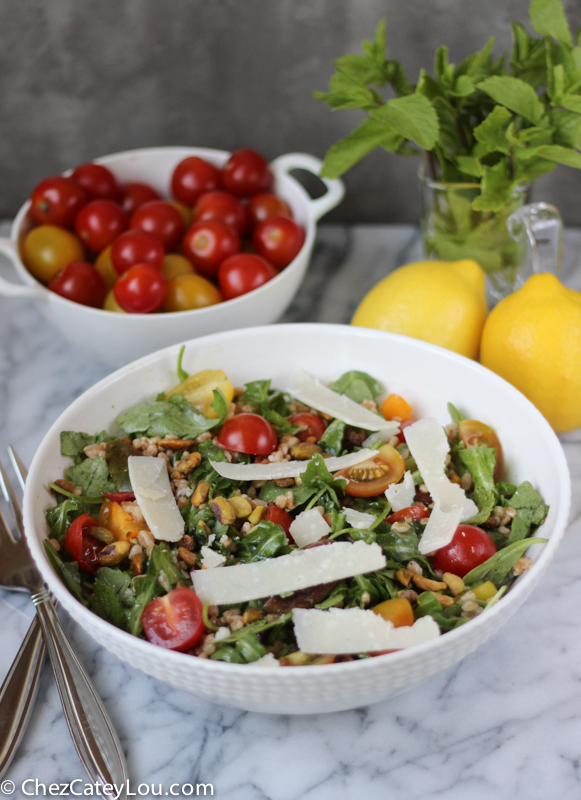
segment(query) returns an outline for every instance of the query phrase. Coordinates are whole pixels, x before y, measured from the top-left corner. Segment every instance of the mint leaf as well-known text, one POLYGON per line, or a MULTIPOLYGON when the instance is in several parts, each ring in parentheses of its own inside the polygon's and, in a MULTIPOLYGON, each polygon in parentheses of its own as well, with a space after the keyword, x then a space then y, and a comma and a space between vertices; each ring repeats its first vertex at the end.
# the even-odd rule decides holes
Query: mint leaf
POLYGON ((393 99, 381 107, 370 112, 372 117, 381 122, 385 122, 405 139, 410 139, 423 149, 428 150, 433 148, 437 140, 439 132, 438 117, 432 104, 425 96, 415 93, 406 96, 393 99))
POLYGON ((365 121, 348 136, 334 144, 326 154, 320 173, 321 177, 326 177, 332 179, 339 177, 362 158, 377 147, 381 146, 388 150, 396 150, 404 140, 402 136, 383 122, 370 118, 365 121))
POLYGON ((567 45, 572 46, 572 39, 569 27, 564 11, 563 6, 560 0, 531 0, 529 8, 529 12, 532 28, 542 36, 553 38, 562 43, 567 45))
POLYGON ((476 210, 487 211, 499 211, 508 201, 515 187, 515 182, 510 180, 508 176, 508 163, 504 160, 492 167, 484 167, 480 195, 476 197, 472 204, 472 208, 476 210))
POLYGON ((508 108, 533 123, 538 124, 544 116, 545 108, 532 86, 518 78, 506 75, 502 76, 491 76, 478 84, 478 89, 484 92, 496 102, 508 108))
POLYGON ((577 95, 566 95, 560 98, 560 103, 564 108, 581 115, 581 96, 577 95))
POLYGON ((477 177, 481 177, 483 174, 483 167, 478 158, 471 156, 457 156, 456 161, 461 172, 477 177))
POLYGON ((573 111, 560 108, 550 110, 550 116, 551 124, 554 130, 554 142, 565 147, 571 147, 576 148, 581 145, 581 97, 578 97, 579 103, 579 114, 573 111))
POLYGON ((536 155, 541 158, 571 167, 581 168, 581 153, 569 148, 558 145, 545 145, 536 149, 536 155))
POLYGON ((505 153, 510 153, 510 144, 506 135, 506 126, 512 118, 512 114, 505 108, 497 105, 481 124, 474 129, 474 135, 478 142, 484 146, 486 153, 497 151, 505 153))

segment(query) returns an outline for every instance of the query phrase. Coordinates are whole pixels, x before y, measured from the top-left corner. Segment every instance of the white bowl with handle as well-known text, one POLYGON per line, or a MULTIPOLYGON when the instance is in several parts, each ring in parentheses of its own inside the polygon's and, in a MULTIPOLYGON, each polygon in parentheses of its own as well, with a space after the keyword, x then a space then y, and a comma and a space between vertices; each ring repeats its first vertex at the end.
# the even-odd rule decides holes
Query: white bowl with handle
POLYGON ((442 348, 399 335, 346 326, 318 324, 294 324, 231 331, 198 339, 185 346, 184 368, 191 373, 207 368, 224 370, 235 385, 270 377, 274 387, 299 367, 327 382, 351 369, 364 370, 382 382, 387 391, 403 395, 419 416, 435 416, 442 424, 449 423, 448 400, 463 413, 495 427, 504 449, 507 478, 516 484, 528 479, 551 507, 548 516, 536 535, 549 539, 547 544, 530 547, 528 554, 535 562, 496 605, 463 626, 415 648, 357 661, 326 665, 270 668, 202 659, 158 647, 119 629, 89 611, 71 595, 51 568, 41 542, 47 535, 44 511, 56 502, 47 488, 49 482, 62 477, 71 460, 61 456, 59 437, 62 430, 93 432, 110 429, 118 413, 175 385, 178 345, 148 356, 113 373, 79 397, 52 426, 37 451, 29 472, 24 501, 24 519, 31 551, 48 586, 77 623, 107 649, 135 667, 164 682, 218 703, 259 712, 299 714, 328 712, 363 706, 402 692, 460 661, 499 629, 528 597, 552 558, 566 526, 570 501, 570 480, 565 457, 557 437, 539 411, 517 389, 477 363, 442 348))
MULTIPOLYGON (((344 184, 339 180, 323 179, 327 192, 314 201, 290 172, 296 169, 303 169, 318 175, 322 162, 309 154, 291 153, 275 159, 270 165, 274 178, 273 190, 290 205, 295 219, 305 230, 305 241, 296 258, 272 280, 248 294, 207 308, 181 312, 149 314, 119 314, 78 304, 51 292, 28 272, 20 257, 20 246, 26 235, 35 224, 29 213, 30 201, 24 203, 14 220, 9 238, 0 238, 0 251, 10 259, 22 283, 11 283, 0 276, 0 296, 33 299, 50 323, 78 347, 111 366, 120 366, 144 355, 177 342, 216 332, 275 322, 287 308, 298 290, 308 267, 315 239, 317 221, 340 202, 344 195, 344 184)), ((159 147, 122 152, 94 159, 112 171, 120 183, 139 181, 149 184, 163 196, 169 196, 171 178, 176 165, 186 157, 198 156, 221 168, 231 155, 225 151, 203 148, 177 147, 159 147)))

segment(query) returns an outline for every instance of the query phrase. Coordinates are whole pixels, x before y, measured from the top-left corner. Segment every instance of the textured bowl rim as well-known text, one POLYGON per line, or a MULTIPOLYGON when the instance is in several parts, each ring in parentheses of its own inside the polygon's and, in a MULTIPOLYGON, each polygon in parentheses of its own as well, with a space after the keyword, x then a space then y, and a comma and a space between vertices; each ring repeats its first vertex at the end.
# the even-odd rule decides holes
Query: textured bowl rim
MULTIPOLYGON (((128 320, 148 318, 152 321, 152 325, 163 325, 168 315, 178 313, 183 319, 187 315, 196 315, 196 320, 212 315, 218 307, 222 308, 224 303, 229 303, 228 308, 241 305, 251 296, 253 298, 264 292, 269 284, 280 283, 288 271, 293 272, 298 265, 301 258, 313 245, 318 221, 314 219, 309 210, 309 205, 312 201, 301 184, 290 174, 286 172, 285 177, 292 181, 303 196, 302 200, 306 214, 305 229, 305 238, 300 250, 292 261, 268 282, 245 294, 213 305, 187 311, 146 314, 135 313, 126 315, 124 319, 128 320)), ((28 278, 28 284, 44 290, 53 302, 78 307, 77 303, 49 290, 47 286, 36 279, 25 266, 20 256, 19 243, 20 230, 30 207, 31 202, 29 198, 22 204, 11 225, 10 238, 18 254, 18 265, 25 274, 20 276, 28 278)), ((107 165, 137 154, 142 155, 188 150, 193 155, 205 154, 226 158, 231 152, 211 148, 173 145, 169 146, 138 148, 109 154, 93 159, 93 163, 107 165)), ((84 306, 84 311, 95 316, 113 313, 105 309, 84 306)), ((72 168, 65 171, 62 175, 67 176, 73 172, 72 168)), ((128 322, 134 325, 138 323, 128 322)))
MULTIPOLYGON (((306 333, 326 330, 334 336, 360 339, 377 338, 396 345, 403 342, 441 358, 445 358, 479 374, 486 374, 487 379, 500 386, 513 397, 516 404, 524 405, 536 420, 536 426, 546 435, 558 472, 558 481, 562 488, 563 498, 554 518, 552 534, 532 566, 490 610, 470 621, 469 626, 463 625, 435 639, 409 649, 371 658, 325 665, 306 665, 298 669, 277 669, 274 674, 282 681, 309 681, 313 668, 334 674, 369 669, 380 661, 387 663, 405 662, 453 645, 456 640, 466 635, 466 629, 474 631, 511 606, 518 608, 521 595, 527 596, 529 583, 535 583, 552 559, 566 528, 571 500, 571 486, 569 470, 561 444, 547 421, 531 402, 518 390, 502 378, 480 364, 452 351, 403 335, 345 325, 321 323, 289 323, 275 326, 291 335, 299 328, 306 333)), ((80 625, 86 620, 91 638, 91 627, 99 628, 104 635, 119 637, 138 654, 151 655, 153 647, 158 652, 157 659, 171 665, 189 665, 192 670, 209 670, 215 674, 232 675, 234 670, 242 670, 249 676, 265 675, 264 667, 258 667, 251 664, 235 664, 198 658, 189 655, 161 648, 120 629, 99 617, 79 602, 66 588, 52 568, 37 535, 28 536, 29 546, 34 559, 49 588, 80 625)), ((180 345, 171 345, 141 358, 120 368, 89 388, 60 415, 43 438, 31 465, 24 496, 24 521, 27 531, 32 529, 34 500, 32 487, 35 481, 45 443, 49 437, 63 429, 63 421, 71 411, 83 406, 92 394, 130 374, 132 370, 166 355, 178 352, 180 345)), ((274 326, 259 326, 252 328, 226 331, 193 339, 189 343, 198 348, 207 344, 221 343, 233 337, 261 333, 267 336, 274 326)))

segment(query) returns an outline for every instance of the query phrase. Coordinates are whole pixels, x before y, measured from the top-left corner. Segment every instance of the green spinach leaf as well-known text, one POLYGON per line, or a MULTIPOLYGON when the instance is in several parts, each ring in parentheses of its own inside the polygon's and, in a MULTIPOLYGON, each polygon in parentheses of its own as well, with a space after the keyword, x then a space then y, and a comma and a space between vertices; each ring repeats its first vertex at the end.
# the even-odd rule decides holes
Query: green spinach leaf
POLYGON ((375 401, 383 392, 383 388, 379 382, 371 376, 364 372, 352 370, 345 373, 332 384, 330 388, 339 394, 345 395, 359 404, 365 400, 371 400, 375 401))
POLYGON ((343 449, 343 444, 346 428, 346 424, 340 420, 334 419, 326 429, 324 433, 317 443, 325 452, 329 453, 333 456, 340 456, 343 449))
POLYGON ((272 522, 262 520, 240 541, 236 554, 242 563, 249 563, 275 557, 290 552, 287 542, 286 534, 281 526, 272 522))

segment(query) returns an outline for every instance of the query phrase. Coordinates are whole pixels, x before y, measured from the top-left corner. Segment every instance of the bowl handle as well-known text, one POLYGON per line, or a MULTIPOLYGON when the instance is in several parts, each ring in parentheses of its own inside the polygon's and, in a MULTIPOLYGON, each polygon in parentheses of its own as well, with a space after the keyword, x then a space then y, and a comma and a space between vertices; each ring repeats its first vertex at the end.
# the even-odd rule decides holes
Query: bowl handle
MULTIPOLYGON (((17 297, 39 300, 47 300, 48 296, 47 292, 39 286, 30 286, 11 283, 0 276, 0 295, 4 296, 17 297)), ((13 266, 19 262, 19 256, 15 243, 9 238, 0 237, 0 253, 6 256, 13 266)))
POLYGON ((326 213, 339 204, 345 193, 345 187, 342 181, 338 179, 330 180, 319 175, 323 163, 317 158, 311 155, 303 153, 290 153, 275 159, 270 165, 276 177, 288 174, 291 170, 301 168, 311 172, 322 180, 328 191, 321 197, 313 200, 308 197, 308 207, 311 218, 317 221, 326 213))

